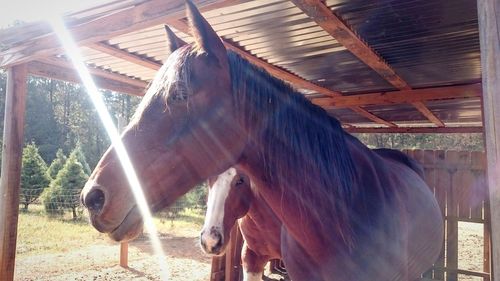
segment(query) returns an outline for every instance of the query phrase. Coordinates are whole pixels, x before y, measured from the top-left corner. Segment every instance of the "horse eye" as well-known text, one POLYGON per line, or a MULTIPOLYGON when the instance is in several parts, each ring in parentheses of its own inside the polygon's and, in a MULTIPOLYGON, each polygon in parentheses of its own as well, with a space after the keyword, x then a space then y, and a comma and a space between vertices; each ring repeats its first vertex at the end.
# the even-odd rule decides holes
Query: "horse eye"
POLYGON ((240 185, 244 183, 244 179, 243 178, 239 178, 235 183, 236 186, 240 185))

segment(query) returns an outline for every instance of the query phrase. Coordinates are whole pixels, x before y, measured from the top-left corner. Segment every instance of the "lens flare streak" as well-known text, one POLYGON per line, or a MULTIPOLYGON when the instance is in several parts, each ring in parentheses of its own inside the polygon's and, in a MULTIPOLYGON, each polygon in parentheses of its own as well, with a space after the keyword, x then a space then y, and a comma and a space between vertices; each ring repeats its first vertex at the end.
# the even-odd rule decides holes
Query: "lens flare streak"
POLYGON ((52 17, 50 22, 53 29, 60 41, 67 55, 71 60, 81 79, 91 99, 118 155, 128 181, 144 221, 145 228, 149 234, 152 245, 158 258, 158 262, 160 266, 160 275, 163 280, 168 280, 168 270, 166 260, 166 256, 161 245, 157 230, 154 224, 150 210, 148 206, 138 178, 134 168, 123 143, 122 142, 118 131, 114 125, 113 121, 89 72, 83 62, 83 58, 70 33, 66 27, 61 17, 52 17))

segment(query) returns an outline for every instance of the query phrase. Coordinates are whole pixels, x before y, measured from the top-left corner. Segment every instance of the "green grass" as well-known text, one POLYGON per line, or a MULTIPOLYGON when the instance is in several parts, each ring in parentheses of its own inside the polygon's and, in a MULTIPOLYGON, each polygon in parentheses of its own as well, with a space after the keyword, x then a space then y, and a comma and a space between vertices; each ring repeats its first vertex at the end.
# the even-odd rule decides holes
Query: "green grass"
POLYGON ((64 252, 87 245, 106 240, 105 235, 98 232, 84 219, 74 221, 66 216, 50 218, 43 212, 43 207, 34 205, 30 205, 28 212, 20 211, 18 226, 17 255, 23 255, 56 252, 64 252))
MULTIPOLYGON (((100 233, 91 226, 86 218, 73 221, 70 213, 66 213, 63 217, 48 217, 44 211, 42 206, 30 205, 27 213, 21 210, 19 214, 17 248, 17 256, 30 255, 70 251, 94 244, 110 243, 112 241, 104 234, 100 233)), ((201 211, 188 209, 181 212, 177 218, 173 220, 164 218, 154 217, 155 223, 160 233, 167 233, 185 235, 185 233, 196 233, 200 230, 203 223, 204 215, 201 211)))

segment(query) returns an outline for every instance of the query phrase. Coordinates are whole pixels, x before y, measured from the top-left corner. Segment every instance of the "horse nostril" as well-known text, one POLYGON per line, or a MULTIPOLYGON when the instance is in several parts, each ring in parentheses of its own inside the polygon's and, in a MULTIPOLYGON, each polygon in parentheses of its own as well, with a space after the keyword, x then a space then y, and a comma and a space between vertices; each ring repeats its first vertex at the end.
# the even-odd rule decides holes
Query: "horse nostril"
POLYGON ((212 251, 217 253, 219 252, 221 248, 223 243, 222 239, 222 235, 219 233, 217 233, 216 238, 217 241, 215 245, 213 246, 212 251))
POLYGON ((207 247, 206 243, 203 238, 200 238, 200 244, 203 250, 204 249, 206 251, 207 251, 207 247))
POLYGON ((91 211, 98 212, 102 209, 103 206, 105 201, 105 197, 103 192, 99 189, 95 189, 91 191, 85 196, 85 197, 83 201, 84 205, 91 211))

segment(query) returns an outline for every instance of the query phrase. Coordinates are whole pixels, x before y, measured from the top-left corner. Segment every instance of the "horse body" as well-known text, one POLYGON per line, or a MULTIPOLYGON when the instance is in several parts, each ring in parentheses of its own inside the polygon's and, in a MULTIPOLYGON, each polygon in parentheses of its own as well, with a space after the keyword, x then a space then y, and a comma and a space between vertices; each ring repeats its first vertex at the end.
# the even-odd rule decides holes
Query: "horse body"
MULTIPOLYGON (((200 238, 206 252, 211 253, 207 248, 206 244, 210 242, 224 246, 217 250, 217 254, 222 253, 229 240, 228 236, 232 227, 237 220, 245 242, 243 247, 242 254, 244 280, 260 280, 265 265, 271 258, 282 258, 281 251, 281 240, 283 235, 284 245, 296 244, 292 237, 287 234, 286 229, 281 229, 281 222, 259 194, 255 187, 252 192, 251 184, 246 176, 234 168, 230 168, 210 182, 208 209, 226 210, 223 215, 219 216, 215 213, 206 214, 204 229, 200 238), (208 232, 207 229, 216 229, 221 232, 208 232), (203 233, 211 233, 214 237, 203 235, 203 233), (218 220, 211 217, 210 216, 218 217, 218 220), (222 239, 222 243, 216 239, 222 239)), ((385 148, 371 150, 386 161, 393 161, 408 173, 409 168, 423 179, 423 170, 418 163, 400 151, 385 148)), ((421 268, 410 269, 410 272, 420 272, 431 265, 420 262, 421 268)), ((414 246, 412 252, 419 250, 419 246, 414 246)), ((300 261, 300 266, 304 266, 304 261, 300 261)), ((417 241, 416 238, 410 238, 410 241, 417 241)), ((292 248, 287 245, 283 251, 287 252, 286 248, 292 248)), ((416 252, 410 256, 416 256, 416 252)), ((298 256, 297 253, 291 256, 298 256)), ((425 259, 426 255, 421 256, 425 259)), ((378 157, 374 158, 379 161, 378 157)))
MULTIPOLYGON (((192 25, 196 45, 183 46, 170 55, 165 65, 161 68, 133 118, 122 135, 122 139, 138 172, 148 203, 153 211, 166 207, 195 185, 234 166, 248 175, 262 197, 283 224, 281 250, 292 280, 334 280, 338 281, 405 280, 418 277, 436 258, 441 248, 443 224, 435 199, 423 180, 411 170, 395 161, 383 159, 343 131, 338 121, 288 86, 234 54, 227 51, 215 32, 192 4, 188 2, 188 17, 192 25)), ((140 233, 142 221, 112 146, 101 159, 82 192, 82 201, 89 210, 91 222, 100 231, 108 233, 117 241, 130 239, 140 233)))
POLYGON ((242 261, 244 273, 244 281, 257 280, 262 280, 262 276, 265 266, 270 259, 281 259, 281 240, 280 236, 281 230, 281 223, 264 201, 254 199, 248 213, 242 218, 238 222, 244 240, 244 244, 242 250, 242 261))
MULTIPOLYGON (((330 224, 326 225, 322 222, 332 214, 331 209, 319 208, 312 203, 305 204, 301 194, 289 191, 284 187, 266 188, 266 172, 258 169, 259 165, 251 162, 250 157, 244 157, 249 163, 240 163, 239 168, 250 176, 255 185, 263 187, 259 191, 262 197, 273 210, 283 224, 282 239, 282 256, 292 279, 301 280, 343 280, 414 280, 430 267, 439 254, 443 230, 437 204, 432 194, 419 175, 407 166, 391 159, 385 159, 356 142, 350 142, 348 146, 355 163, 360 167, 356 176, 357 183, 365 188, 365 204, 360 204, 355 201, 351 209, 345 210, 350 214, 353 225, 352 234, 353 244, 346 243, 339 231, 330 224)), ((310 189, 315 190, 315 179, 310 179, 310 189)), ((260 155, 255 150, 254 155, 260 155)))

